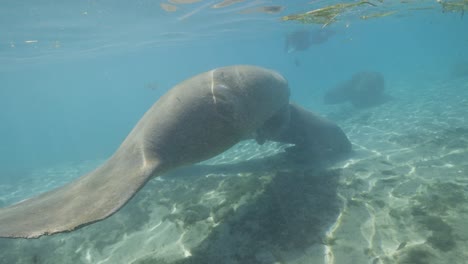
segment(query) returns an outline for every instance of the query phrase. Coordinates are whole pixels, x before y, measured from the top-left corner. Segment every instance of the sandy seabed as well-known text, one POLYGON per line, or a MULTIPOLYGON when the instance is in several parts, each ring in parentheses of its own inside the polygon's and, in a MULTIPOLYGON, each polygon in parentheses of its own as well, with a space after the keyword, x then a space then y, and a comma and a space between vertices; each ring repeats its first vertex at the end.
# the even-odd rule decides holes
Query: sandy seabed
MULTIPOLYGON (((182 168, 149 182, 123 209, 108 219, 72 232, 32 240, 18 239, 0 239, 0 263, 104 263, 203 264, 207 263, 290 264, 404 263, 411 264, 465 263, 468 258, 468 131, 468 81, 464 79, 435 83, 394 83, 389 91, 396 99, 378 107, 359 111, 348 106, 326 107, 322 113, 338 123, 346 132, 353 144, 354 153, 351 157, 333 164, 313 164, 309 166, 300 166, 283 161, 281 153, 285 147, 274 143, 267 143, 261 146, 249 141, 241 143, 222 155, 198 165, 182 168)), ((25 198, 31 193, 38 193, 61 185, 96 167, 101 161, 92 161, 80 164, 70 164, 37 171, 16 185, 0 184, 0 204, 8 204, 25 198)))

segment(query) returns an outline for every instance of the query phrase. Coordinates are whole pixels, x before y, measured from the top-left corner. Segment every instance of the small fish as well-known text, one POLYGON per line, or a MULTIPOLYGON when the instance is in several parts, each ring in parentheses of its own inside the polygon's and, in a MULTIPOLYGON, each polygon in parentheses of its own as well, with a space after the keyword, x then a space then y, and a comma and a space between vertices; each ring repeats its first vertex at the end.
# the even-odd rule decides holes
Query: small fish
POLYGON ((400 243, 397 249, 397 251, 403 249, 407 244, 407 242, 405 241, 401 243, 400 243))
POLYGON ((298 67, 302 64, 301 63, 299 59, 297 58, 295 58, 294 61, 295 66, 298 67))
POLYGON ((387 165, 391 165, 389 166, 394 165, 388 161, 384 160, 379 161, 383 164, 387 165))

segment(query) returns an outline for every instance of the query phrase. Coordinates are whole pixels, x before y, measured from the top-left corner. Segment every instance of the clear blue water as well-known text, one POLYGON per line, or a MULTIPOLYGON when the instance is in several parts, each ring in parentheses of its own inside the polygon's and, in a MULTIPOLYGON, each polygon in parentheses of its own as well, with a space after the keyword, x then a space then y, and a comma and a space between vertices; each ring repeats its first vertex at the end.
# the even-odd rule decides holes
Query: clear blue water
MULTIPOLYGON (((384 72, 388 79, 402 77, 426 78, 422 72, 430 72, 430 76, 445 74, 451 64, 468 56, 466 49, 468 38, 466 31, 468 22, 457 13, 443 14, 435 3, 435 10, 410 12, 404 17, 392 16, 364 21, 352 16, 348 19, 329 26, 339 32, 327 42, 301 53, 289 54, 283 52, 284 37, 289 32, 300 29, 321 27, 318 25, 303 25, 293 22, 281 22, 279 18, 293 10, 309 11, 312 6, 298 1, 290 7, 287 1, 272 1, 273 5, 282 5, 287 8, 279 14, 238 14, 247 6, 264 6, 249 1, 218 9, 210 9, 208 0, 190 5, 180 5, 180 10, 169 14, 159 7, 160 1, 139 1, 130 3, 126 1, 34 1, 28 2, 4 1, 1 11, 0 68, 1 93, 0 112, 2 123, 2 170, 11 173, 21 173, 27 169, 69 160, 103 158, 109 155, 148 107, 163 93, 175 84, 195 74, 221 66, 235 64, 253 64, 276 69, 288 78, 291 85, 293 99, 300 103, 320 106, 321 94, 329 86, 361 69, 373 69, 384 72), (147 83, 157 83, 157 90, 144 89, 147 83), (294 66, 294 58, 301 61, 301 67, 294 66), (192 16, 180 19, 198 9, 192 16), (32 40, 36 43, 24 43, 32 40)), ((333 3, 324 1, 313 6, 320 6, 333 3)))
MULTIPOLYGON (((102 160, 111 155, 143 114, 159 97, 176 84, 196 74, 218 67, 236 64, 251 64, 276 69, 288 79, 291 89, 291 99, 317 112, 327 113, 331 109, 323 104, 322 96, 328 88, 362 70, 374 70, 383 73, 388 84, 406 83, 414 98, 432 93, 429 98, 447 97, 444 90, 428 89, 427 84, 442 84, 453 81, 451 73, 458 62, 468 64, 468 18, 459 12, 442 12, 440 4, 435 1, 421 1, 417 3, 395 3, 388 1, 373 1, 380 7, 360 6, 340 16, 338 22, 327 25, 337 33, 324 43, 312 46, 305 51, 289 53, 284 51, 285 36, 293 31, 305 29, 319 29, 321 25, 281 21, 282 16, 338 3, 334 1, 259 1, 247 0, 219 9, 210 8, 219 1, 206 0, 191 4, 173 4, 179 8, 174 12, 166 12, 159 5, 164 1, 112 1, 108 0, 72 1, 27 1, 1 0, 0 7, 0 183, 14 185, 33 175, 35 171, 68 163, 102 160), (243 9, 274 5, 283 6, 285 10, 272 14, 257 12, 242 14, 243 9), (400 11, 390 16, 365 20, 358 18, 364 14, 374 13, 373 8, 381 12, 387 9, 400 11), (426 10, 411 10, 421 5, 434 8, 426 10)), ((457 81, 463 86, 468 80, 466 75, 457 81)), ((460 90, 459 96, 467 98, 468 91, 460 90)), ((466 118, 459 116, 462 120, 468 126, 466 118)))

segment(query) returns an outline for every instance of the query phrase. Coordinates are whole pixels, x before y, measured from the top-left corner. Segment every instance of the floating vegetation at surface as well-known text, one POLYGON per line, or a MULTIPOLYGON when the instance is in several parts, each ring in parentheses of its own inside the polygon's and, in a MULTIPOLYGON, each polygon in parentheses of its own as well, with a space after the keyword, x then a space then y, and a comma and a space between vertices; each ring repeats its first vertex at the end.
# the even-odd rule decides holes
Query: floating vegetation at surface
POLYGON ((306 24, 320 24, 327 25, 337 21, 337 17, 344 12, 352 9, 358 6, 365 5, 375 6, 376 5, 368 1, 361 1, 354 3, 341 3, 328 6, 310 11, 302 14, 298 14, 283 16, 282 19, 284 21, 294 20, 306 24))
MULTIPOLYGON (((377 0, 372 1, 360 0, 360 1, 336 3, 321 7, 302 13, 289 14, 281 17, 281 21, 295 21, 304 24, 318 24, 324 27, 340 20, 351 18, 353 17, 358 19, 365 20, 380 18, 396 15, 396 17, 403 17, 408 15, 412 11, 419 11, 436 10, 441 8, 441 12, 454 13, 460 13, 463 17, 465 10, 468 10, 468 0, 438 0, 434 1, 424 0, 417 1, 411 0, 389 1, 377 0)), ((252 5, 248 3, 243 10, 232 11, 242 14, 251 14, 255 13, 276 14, 282 12, 286 7, 278 5, 263 6, 256 4, 252 5)), ((204 0, 167 0, 167 3, 161 3, 160 6, 165 12, 177 12, 179 5, 184 5, 202 2, 204 0)), ((221 9, 247 1, 243 0, 223 0, 215 3, 208 3, 212 9, 221 9)))
POLYGON ((221 8, 226 7, 232 5, 236 3, 242 2, 245 0, 225 0, 220 3, 218 3, 212 6, 212 8, 221 8))
POLYGON ((418 10, 434 10, 437 6, 438 2, 442 7, 442 12, 461 12, 462 16, 463 16, 465 10, 468 10, 468 0, 463 0, 445 1, 439 0, 435 2, 402 0, 398 2, 400 5, 393 3, 381 1, 360 1, 352 3, 340 3, 319 8, 303 13, 287 15, 281 18, 282 21, 296 21, 305 24, 320 24, 325 26, 338 21, 340 16, 349 12, 363 20, 386 17, 396 14, 399 14, 398 16, 404 16, 404 14, 400 14, 405 11, 418 10), (370 7, 369 11, 365 8, 356 12, 352 10, 360 6, 370 7))
POLYGON ((446 1, 439 1, 441 0, 437 1, 441 4, 443 12, 461 12, 462 17, 463 16, 466 9, 468 12, 468 0, 464 0, 446 1))
POLYGON ((379 18, 389 16, 394 14, 398 12, 396 11, 389 11, 387 12, 379 13, 375 13, 368 15, 362 15, 360 18, 364 20, 376 18, 379 18))
POLYGON ((411 10, 418 11, 425 10, 432 10, 435 8, 432 6, 428 6, 426 7, 413 7, 408 9, 411 10))

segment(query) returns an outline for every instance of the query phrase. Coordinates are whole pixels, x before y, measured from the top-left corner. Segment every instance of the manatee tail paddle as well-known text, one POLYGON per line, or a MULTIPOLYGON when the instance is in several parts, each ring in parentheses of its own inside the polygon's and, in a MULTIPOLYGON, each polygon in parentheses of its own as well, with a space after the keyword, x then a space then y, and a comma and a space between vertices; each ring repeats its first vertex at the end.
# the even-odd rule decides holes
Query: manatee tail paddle
POLYGON ((70 231, 95 222, 105 219, 120 209, 151 177, 157 170, 158 162, 145 159, 144 155, 135 153, 130 155, 124 151, 117 151, 108 161, 95 170, 64 186, 18 203, 5 208, 0 208, 0 237, 36 238, 45 235, 70 231))

